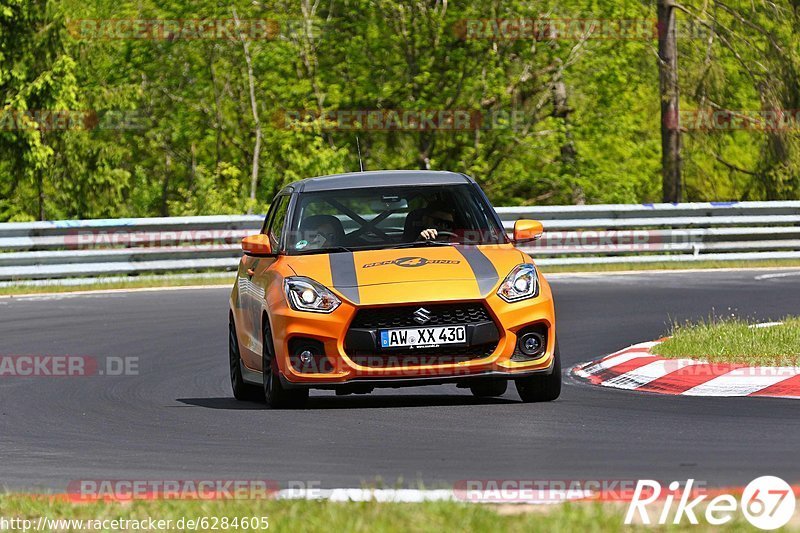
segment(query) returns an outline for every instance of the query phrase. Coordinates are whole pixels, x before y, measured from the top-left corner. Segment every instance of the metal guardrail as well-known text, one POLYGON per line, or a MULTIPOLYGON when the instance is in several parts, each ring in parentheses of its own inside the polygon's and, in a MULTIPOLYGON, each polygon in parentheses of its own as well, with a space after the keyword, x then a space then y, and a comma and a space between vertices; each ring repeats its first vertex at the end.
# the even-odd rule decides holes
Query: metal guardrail
MULTIPOLYGON (((497 210, 507 231, 511 232, 516 219, 533 218, 543 221, 546 231, 543 238, 521 248, 543 265, 606 264, 712 260, 716 261, 778 259, 800 259, 800 201, 778 202, 704 203, 669 204, 505 207, 497 210)), ((242 237, 260 229, 263 216, 221 216, 87 220, 20 223, 0 223, 0 281, 109 275, 235 269, 241 254, 239 243, 242 237)))

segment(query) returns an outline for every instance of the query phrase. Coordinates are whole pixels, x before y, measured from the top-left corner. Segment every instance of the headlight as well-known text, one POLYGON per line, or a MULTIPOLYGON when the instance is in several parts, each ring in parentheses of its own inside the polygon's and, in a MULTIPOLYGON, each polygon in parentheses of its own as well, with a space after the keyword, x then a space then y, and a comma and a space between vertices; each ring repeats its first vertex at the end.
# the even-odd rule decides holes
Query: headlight
POLYGON ((335 310, 342 302, 328 289, 310 278, 302 277, 290 277, 285 279, 284 286, 288 301, 293 310, 323 313, 329 313, 335 310))
POLYGON ((497 294, 505 301, 510 303, 537 296, 539 291, 538 282, 538 275, 534 264, 521 264, 514 268, 508 275, 498 289, 497 294))

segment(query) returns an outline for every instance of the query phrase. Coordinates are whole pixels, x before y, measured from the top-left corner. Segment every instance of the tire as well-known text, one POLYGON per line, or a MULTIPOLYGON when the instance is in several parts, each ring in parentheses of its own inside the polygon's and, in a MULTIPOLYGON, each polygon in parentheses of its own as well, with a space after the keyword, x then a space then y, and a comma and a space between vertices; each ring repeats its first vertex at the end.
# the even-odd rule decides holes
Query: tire
POLYGON ((245 382, 242 375, 240 363, 241 360, 235 326, 232 316, 229 319, 229 356, 230 376, 233 395, 235 399, 242 401, 263 401, 263 388, 256 385, 252 385, 245 382))
POLYGON ((508 384, 508 380, 485 380, 469 386, 472 395, 478 398, 486 398, 503 396, 507 390, 508 384))
POLYGON ((262 370, 263 384, 263 396, 268 407, 275 409, 295 409, 304 407, 309 397, 309 390, 305 388, 289 389, 284 388, 281 382, 277 362, 274 356, 274 344, 269 326, 265 324, 263 331, 262 370))
POLYGON ((516 380, 515 384, 518 393, 523 402, 527 403, 538 402, 548 402, 557 399, 560 395, 562 378, 561 373, 560 354, 557 342, 554 354, 554 363, 552 373, 533 376, 516 380))

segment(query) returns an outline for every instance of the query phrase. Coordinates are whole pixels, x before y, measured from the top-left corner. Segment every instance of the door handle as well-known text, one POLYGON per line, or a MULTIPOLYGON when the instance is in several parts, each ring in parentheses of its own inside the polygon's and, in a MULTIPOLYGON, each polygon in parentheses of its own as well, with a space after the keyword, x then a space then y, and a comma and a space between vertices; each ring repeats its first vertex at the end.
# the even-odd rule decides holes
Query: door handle
POLYGON ((249 277, 253 277, 255 273, 255 270, 251 268, 248 268, 246 271, 249 277))

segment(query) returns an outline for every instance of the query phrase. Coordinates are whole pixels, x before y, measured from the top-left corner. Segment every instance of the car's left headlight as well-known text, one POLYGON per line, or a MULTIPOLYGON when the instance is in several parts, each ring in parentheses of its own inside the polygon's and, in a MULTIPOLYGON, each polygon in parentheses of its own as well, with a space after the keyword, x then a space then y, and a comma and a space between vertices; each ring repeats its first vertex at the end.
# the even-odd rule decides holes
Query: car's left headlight
POLYGON ((537 296, 539 291, 538 275, 534 264, 522 264, 515 267, 508 275, 498 289, 497 294, 505 301, 510 303, 537 296))
POLYGON ((335 310, 341 304, 341 300, 328 289, 319 283, 309 278, 303 277, 287 277, 284 282, 284 286, 288 301, 293 310, 323 313, 329 313, 335 310))

